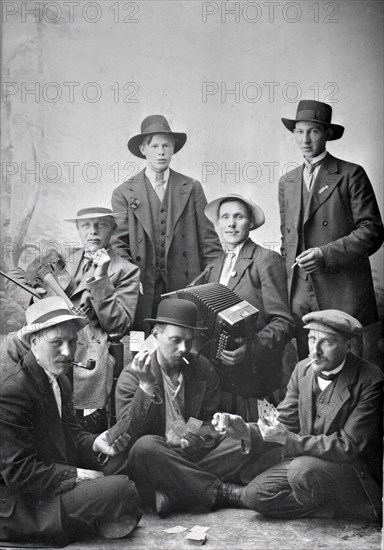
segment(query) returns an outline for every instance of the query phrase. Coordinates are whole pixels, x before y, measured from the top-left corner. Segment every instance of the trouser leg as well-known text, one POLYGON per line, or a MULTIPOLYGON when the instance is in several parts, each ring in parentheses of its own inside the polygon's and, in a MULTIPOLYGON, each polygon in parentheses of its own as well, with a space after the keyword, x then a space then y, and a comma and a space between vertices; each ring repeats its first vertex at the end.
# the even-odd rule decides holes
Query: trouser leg
POLYGON ((306 280, 297 273, 295 273, 293 283, 292 281, 291 302, 291 311, 296 324, 296 335, 297 349, 299 360, 306 358, 309 354, 308 341, 308 331, 303 328, 302 316, 310 312, 319 310, 319 306, 311 280, 309 275, 306 280))
POLYGON ((288 469, 287 476, 293 494, 296 500, 305 507, 310 507, 314 504, 322 513, 323 517, 344 516, 350 516, 362 514, 367 518, 374 519, 374 512, 369 500, 353 468, 347 465, 328 461, 317 458, 305 457, 298 457, 292 461, 288 469))
POLYGON ((97 521, 115 521, 125 514, 139 518, 140 514, 138 511, 139 499, 134 483, 125 476, 121 475, 99 477, 91 480, 80 482, 75 488, 61 494, 60 498, 63 524, 63 528, 70 538, 74 540, 93 532, 97 521))
POLYGON ((147 435, 140 438, 132 447, 129 454, 129 469, 141 495, 147 499, 157 490, 161 490, 167 493, 184 506, 196 504, 201 504, 210 509, 215 502, 217 490, 221 483, 216 476, 204 470, 197 464, 192 463, 179 452, 167 444, 163 437, 154 435, 147 435))
POLYGON ((244 490, 243 499, 247 506, 264 515, 283 519, 304 517, 308 516, 331 517, 335 515, 346 515, 349 508, 366 504, 370 509, 370 504, 360 483, 352 468, 332 462, 312 457, 299 457, 283 461, 262 473, 249 483, 244 490))

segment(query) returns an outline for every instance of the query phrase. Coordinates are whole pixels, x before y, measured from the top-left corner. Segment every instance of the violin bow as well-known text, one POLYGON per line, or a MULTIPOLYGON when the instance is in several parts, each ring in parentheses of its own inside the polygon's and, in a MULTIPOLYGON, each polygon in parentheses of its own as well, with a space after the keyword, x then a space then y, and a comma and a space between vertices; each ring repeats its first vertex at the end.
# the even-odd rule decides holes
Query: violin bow
POLYGON ((19 282, 0 270, 0 275, 1 275, 9 280, 38 299, 42 299, 44 297, 39 294, 31 289, 32 288, 19 282))

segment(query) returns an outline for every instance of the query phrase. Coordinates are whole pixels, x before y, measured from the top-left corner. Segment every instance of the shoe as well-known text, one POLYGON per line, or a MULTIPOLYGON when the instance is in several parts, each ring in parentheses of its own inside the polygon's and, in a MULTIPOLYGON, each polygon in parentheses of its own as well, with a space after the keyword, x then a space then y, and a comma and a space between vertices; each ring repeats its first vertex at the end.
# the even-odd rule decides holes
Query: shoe
POLYGON ((215 506, 220 507, 227 507, 248 508, 243 501, 243 493, 244 487, 239 485, 228 483, 222 483, 218 488, 215 502, 215 506))
POLYGON ((127 515, 121 515, 117 520, 106 522, 99 522, 96 528, 96 532, 103 537, 107 539, 114 539, 123 538, 127 536, 134 530, 137 525, 138 521, 135 517, 127 515))
POLYGON ((160 491, 156 489, 155 494, 156 512, 160 517, 164 517, 171 511, 174 506, 174 502, 168 494, 160 491))

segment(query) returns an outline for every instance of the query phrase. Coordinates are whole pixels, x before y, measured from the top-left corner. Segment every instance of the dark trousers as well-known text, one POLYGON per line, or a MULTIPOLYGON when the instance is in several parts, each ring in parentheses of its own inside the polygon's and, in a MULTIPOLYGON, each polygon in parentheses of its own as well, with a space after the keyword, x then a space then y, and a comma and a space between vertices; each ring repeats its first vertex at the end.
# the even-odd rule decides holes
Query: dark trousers
POLYGON ((151 500, 155 491, 159 490, 167 493, 177 502, 179 508, 185 508, 200 505, 210 509, 214 506, 217 490, 222 481, 240 482, 240 470, 257 456, 258 451, 256 443, 248 455, 241 452, 240 442, 232 439, 225 439, 214 449, 194 462, 182 449, 169 446, 163 437, 155 435, 145 435, 138 440, 130 450, 129 459, 130 473, 136 484, 140 494, 147 500, 151 500))
POLYGON ((106 476, 80 482, 75 488, 65 492, 60 495, 63 529, 70 540, 78 540, 83 537, 96 532, 98 523, 113 521, 124 515, 130 515, 138 519, 142 516, 139 510, 139 497, 134 482, 121 473, 127 471, 127 458, 124 453, 110 459, 102 469, 106 476), (111 475, 114 471, 118 475, 111 475))
POLYGON ((312 311, 318 311, 319 307, 310 276, 305 280, 297 274, 295 274, 292 282, 291 301, 291 310, 296 326, 296 337, 298 357, 301 360, 307 357, 309 353, 308 342, 308 330, 303 328, 302 316, 312 311))
POLYGON ((339 516, 353 516, 371 520, 375 519, 374 511, 366 494, 353 468, 345 464, 341 464, 307 456, 302 456, 280 462, 261 473, 244 488, 244 501, 249 508, 267 516, 284 519, 293 518, 300 518, 310 516, 328 518, 339 516))

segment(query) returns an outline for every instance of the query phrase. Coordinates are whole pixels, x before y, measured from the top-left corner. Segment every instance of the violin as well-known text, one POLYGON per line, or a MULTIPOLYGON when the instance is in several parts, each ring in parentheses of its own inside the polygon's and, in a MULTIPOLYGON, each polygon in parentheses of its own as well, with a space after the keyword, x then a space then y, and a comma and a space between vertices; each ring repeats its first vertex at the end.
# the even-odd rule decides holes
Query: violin
POLYGON ((65 262, 61 255, 54 249, 49 249, 47 253, 37 258, 27 266, 25 273, 25 282, 33 288, 42 288, 47 291, 48 295, 54 295, 62 297, 70 309, 77 315, 84 317, 84 312, 75 306, 69 298, 76 285, 74 279, 66 269, 65 262))

